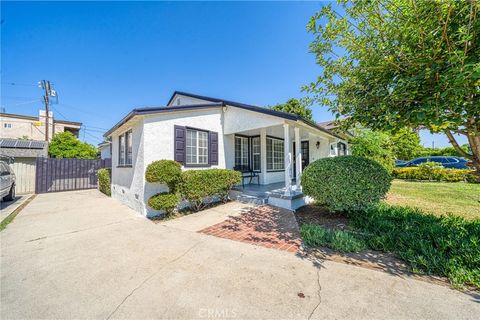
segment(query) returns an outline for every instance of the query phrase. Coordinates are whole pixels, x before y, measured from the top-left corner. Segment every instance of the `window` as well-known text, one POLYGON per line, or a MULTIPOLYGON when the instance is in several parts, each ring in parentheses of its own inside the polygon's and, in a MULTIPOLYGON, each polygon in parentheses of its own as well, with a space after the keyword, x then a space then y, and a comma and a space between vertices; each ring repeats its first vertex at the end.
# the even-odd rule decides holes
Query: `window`
POLYGON ((249 138, 247 137, 235 136, 235 167, 245 170, 249 169, 249 138))
POLYGON ((284 170, 284 143, 282 139, 271 138, 267 137, 267 170, 271 171, 280 170, 284 170))
POLYGON ((338 153, 339 157, 341 155, 347 155, 347 145, 345 143, 339 142, 338 143, 338 153))
POLYGON ((10 123, 4 123, 4 128, 12 128, 12 124, 10 123))
POLYGON ((132 132, 131 130, 125 133, 126 147, 126 160, 125 164, 128 165, 132 165, 132 132))
POLYGON ((208 164, 208 132, 191 129, 186 129, 186 164, 203 165, 208 164))
POLYGON ((132 131, 130 130, 119 136, 119 160, 118 165, 121 166, 128 166, 132 165, 132 131))
POLYGON ((260 151, 261 153, 260 141, 260 137, 253 137, 252 139, 251 137, 252 145, 252 167, 253 171, 261 171, 261 158, 260 151))
POLYGON ((118 163, 120 166, 125 165, 125 136, 123 133, 119 138, 119 163, 118 163))

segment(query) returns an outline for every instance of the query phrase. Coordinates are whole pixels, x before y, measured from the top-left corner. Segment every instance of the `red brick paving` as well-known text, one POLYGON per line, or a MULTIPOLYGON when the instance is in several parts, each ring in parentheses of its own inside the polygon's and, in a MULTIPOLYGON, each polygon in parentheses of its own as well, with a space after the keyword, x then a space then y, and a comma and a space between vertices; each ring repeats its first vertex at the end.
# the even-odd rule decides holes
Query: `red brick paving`
POLYGON ((293 212, 286 210, 265 205, 254 208, 235 217, 231 217, 224 221, 206 228, 197 232, 213 236, 270 248, 292 252, 297 252, 301 242, 298 226, 295 218, 293 212))

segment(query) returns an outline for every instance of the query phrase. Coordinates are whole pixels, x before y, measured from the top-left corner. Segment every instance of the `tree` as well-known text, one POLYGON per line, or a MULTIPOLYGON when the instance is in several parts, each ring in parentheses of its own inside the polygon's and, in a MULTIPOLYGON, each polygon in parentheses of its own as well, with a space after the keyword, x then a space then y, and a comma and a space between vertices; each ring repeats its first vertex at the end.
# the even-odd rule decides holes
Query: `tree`
POLYGON ((270 108, 273 110, 291 113, 298 115, 305 119, 309 120, 313 120, 311 106, 312 102, 311 99, 305 98, 298 99, 292 98, 283 104, 278 104, 270 108))
POLYGON ((340 9, 327 5, 311 18, 307 28, 316 36, 309 49, 315 54, 317 63, 323 67, 317 81, 304 87, 339 117, 344 116, 352 123, 358 123, 376 130, 388 130, 406 127, 415 128, 425 128, 433 132, 444 132, 452 145, 460 155, 472 160, 480 175, 480 1, 473 0, 467 1, 446 0, 441 1, 390 0, 386 1, 373 0, 371 1, 339 1, 340 9), (472 153, 465 152, 457 143, 454 133, 467 136, 472 153))
POLYGON ((70 132, 67 131, 55 134, 49 144, 48 152, 51 158, 70 158, 89 159, 93 159, 97 157, 98 152, 97 148, 90 144, 81 141, 75 136, 70 132))
POLYGON ((393 170, 394 162, 394 150, 391 138, 389 134, 383 132, 368 130, 370 129, 362 129, 356 131, 353 138, 350 141, 350 146, 352 151, 352 155, 364 157, 376 161, 389 171, 393 170))
POLYGON ((418 156, 422 149, 420 142, 420 138, 418 133, 408 128, 404 128, 396 132, 392 133, 391 138, 392 145, 394 154, 396 159, 409 160, 414 158, 418 156))

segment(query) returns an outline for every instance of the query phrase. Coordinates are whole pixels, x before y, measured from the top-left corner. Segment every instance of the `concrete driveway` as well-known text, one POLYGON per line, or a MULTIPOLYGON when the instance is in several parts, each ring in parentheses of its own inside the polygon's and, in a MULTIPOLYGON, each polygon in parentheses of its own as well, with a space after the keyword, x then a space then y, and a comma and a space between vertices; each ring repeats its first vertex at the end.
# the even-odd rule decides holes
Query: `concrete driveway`
MULTIPOLYGON (((441 286, 380 272, 328 261, 317 267, 291 253, 201 234, 184 227, 178 227, 178 223, 154 224, 112 199, 106 197, 95 190, 38 195, 1 234, 1 319, 97 318, 104 319, 186 318, 271 319, 345 318, 356 319, 388 318, 475 319, 480 313, 480 296, 466 294, 441 286)), ((185 221, 201 226, 192 216, 185 221)), ((213 220, 218 221, 218 212, 213 220)))

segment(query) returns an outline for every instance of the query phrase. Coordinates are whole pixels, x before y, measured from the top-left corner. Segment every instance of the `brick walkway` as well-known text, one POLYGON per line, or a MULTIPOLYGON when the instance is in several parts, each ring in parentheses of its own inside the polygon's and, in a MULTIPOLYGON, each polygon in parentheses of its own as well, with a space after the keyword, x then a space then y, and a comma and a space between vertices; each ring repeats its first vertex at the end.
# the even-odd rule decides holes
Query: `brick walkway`
POLYGON ((218 237, 247 243, 290 252, 297 252, 301 243, 298 226, 294 214, 290 211, 265 205, 254 208, 247 212, 243 213, 239 216, 231 217, 220 223, 210 226, 198 232, 218 237))

